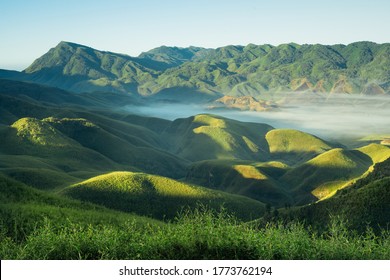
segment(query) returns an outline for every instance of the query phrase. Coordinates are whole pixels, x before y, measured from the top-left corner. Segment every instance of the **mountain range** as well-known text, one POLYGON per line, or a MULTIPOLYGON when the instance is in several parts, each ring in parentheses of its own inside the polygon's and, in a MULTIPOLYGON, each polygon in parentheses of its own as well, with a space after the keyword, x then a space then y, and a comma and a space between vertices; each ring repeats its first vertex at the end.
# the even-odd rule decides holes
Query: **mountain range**
POLYGON ((125 93, 134 96, 154 97, 158 99, 183 100, 214 100, 226 95, 235 97, 250 96, 262 99, 273 99, 280 93, 303 92, 339 93, 374 95, 386 95, 390 93, 390 43, 378 44, 370 42, 358 42, 347 45, 312 45, 284 44, 277 46, 267 45, 227 46, 214 49, 195 47, 182 48, 162 46, 142 53, 137 57, 96 50, 87 46, 61 41, 58 45, 36 60, 22 72, 0 70, 0 77, 43 84, 75 92, 104 92, 125 93))

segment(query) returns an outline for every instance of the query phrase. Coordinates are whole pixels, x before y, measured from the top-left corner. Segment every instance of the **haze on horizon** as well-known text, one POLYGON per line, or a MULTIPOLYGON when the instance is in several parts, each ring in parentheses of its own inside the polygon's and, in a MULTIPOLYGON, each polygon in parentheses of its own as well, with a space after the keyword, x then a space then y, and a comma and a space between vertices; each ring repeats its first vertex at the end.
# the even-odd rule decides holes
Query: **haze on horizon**
POLYGON ((296 92, 293 97, 291 94, 286 94, 278 110, 265 112, 244 111, 223 109, 213 110, 208 109, 208 105, 192 104, 174 104, 170 103, 152 104, 149 106, 127 106, 123 108, 133 114, 149 116, 172 120, 190 117, 199 114, 213 114, 245 122, 265 123, 276 128, 296 129, 302 131, 307 132, 327 140, 336 141, 348 141, 368 137, 376 137, 386 135, 390 135, 390 128, 388 124, 390 117, 390 112, 388 109, 390 105, 390 99, 387 97, 339 94, 334 96, 318 95, 319 98, 309 99, 306 93, 298 97, 296 92))
POLYGON ((193 3, 176 0, 160 1, 156 0, 136 1, 116 0, 107 2, 87 0, 51 1, 40 0, 34 1, 17 0, 0 2, 1 17, 0 23, 4 28, 0 29, 1 42, 0 49, 0 69, 23 70, 37 58, 62 41, 68 41, 90 46, 94 48, 136 56, 143 52, 162 45, 185 47, 192 45, 213 48, 229 45, 268 44, 276 45, 293 42, 300 44, 308 43, 333 44, 346 44, 358 41, 371 41, 379 43, 389 42, 388 34, 390 2, 386 0, 374 0, 370 1, 356 0, 338 1, 334 0, 320 1, 299 0, 255 1, 248 0, 236 1, 212 1, 200 0, 193 3))

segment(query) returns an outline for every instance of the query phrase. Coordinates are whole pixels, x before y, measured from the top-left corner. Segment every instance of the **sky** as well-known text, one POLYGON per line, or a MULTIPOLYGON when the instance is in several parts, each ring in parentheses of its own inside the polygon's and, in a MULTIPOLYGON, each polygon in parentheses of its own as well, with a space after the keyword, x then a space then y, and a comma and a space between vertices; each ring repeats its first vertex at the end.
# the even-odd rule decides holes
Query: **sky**
POLYGON ((162 45, 183 47, 194 46, 213 48, 229 45, 266 44, 278 45, 283 43, 314 44, 347 44, 358 41, 371 41, 379 43, 390 42, 390 0, 310 0, 234 0, 105 0, 0 0, 0 69, 23 70, 37 58, 62 41, 67 41, 82 44, 97 49, 137 56, 142 52, 162 45))

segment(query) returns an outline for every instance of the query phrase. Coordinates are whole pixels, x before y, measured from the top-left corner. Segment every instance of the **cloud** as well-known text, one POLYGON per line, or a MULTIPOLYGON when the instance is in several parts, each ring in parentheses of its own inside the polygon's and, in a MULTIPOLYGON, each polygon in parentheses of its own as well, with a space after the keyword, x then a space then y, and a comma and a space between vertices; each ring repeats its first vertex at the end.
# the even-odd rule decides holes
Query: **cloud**
POLYGON ((337 95, 330 97, 326 97, 318 95, 310 98, 300 95, 295 95, 297 96, 284 98, 280 105, 280 111, 264 112, 236 111, 232 110, 208 110, 207 106, 197 105, 169 104, 155 104, 150 106, 140 107, 127 107, 131 112, 137 114, 158 117, 171 120, 178 118, 183 118, 202 113, 214 114, 241 121, 266 123, 276 128, 290 128, 300 130, 311 133, 326 139, 332 139, 357 138, 375 134, 390 134, 390 97, 377 97, 337 95))

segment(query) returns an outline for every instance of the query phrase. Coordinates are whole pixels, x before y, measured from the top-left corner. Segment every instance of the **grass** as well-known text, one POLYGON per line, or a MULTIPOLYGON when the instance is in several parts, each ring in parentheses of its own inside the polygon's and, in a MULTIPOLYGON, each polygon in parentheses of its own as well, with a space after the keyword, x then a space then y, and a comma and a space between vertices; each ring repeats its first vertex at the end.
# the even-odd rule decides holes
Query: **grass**
MULTIPOLYGON (((354 172, 350 173, 352 177, 356 177, 352 179, 349 177, 341 179, 348 179, 343 181, 332 181, 326 182, 322 185, 313 190, 312 193, 314 195, 319 199, 326 199, 334 195, 337 191, 349 186, 353 182, 362 177, 367 176, 373 169, 375 164, 382 162, 390 157, 390 149, 385 146, 377 144, 369 144, 369 145, 356 149, 356 150, 369 157, 371 161, 367 157, 362 157, 363 161, 358 159, 354 157, 350 157, 346 154, 340 156, 334 156, 332 160, 326 159, 329 155, 324 153, 324 154, 318 157, 325 157, 325 160, 316 163, 324 166, 325 165, 339 166, 340 170, 346 171, 346 167, 357 172, 353 176, 354 172), (364 173, 361 171, 365 169, 364 173), (363 162, 367 162, 364 164, 363 162)), ((337 153, 342 150, 336 149, 337 153)), ((343 176, 348 176, 346 172, 343 176)), ((329 151, 330 154, 333 151, 329 151)))
MULTIPOLYGON (((140 170, 150 173, 154 173, 177 178, 184 176, 186 161, 159 148, 155 134, 147 129, 120 122, 117 124, 114 120, 108 131, 85 119, 79 118, 64 118, 60 119, 51 117, 41 120, 30 118, 21 118, 10 126, 0 127, 0 135, 3 141, 0 151, 12 158, 16 155, 30 156, 49 165, 51 169, 60 169, 66 172, 77 171, 108 170, 140 170), (129 135, 134 134, 147 139, 156 146, 129 135)), ((98 121, 102 123, 104 127, 109 126, 109 119, 98 117, 98 121)), ((6 166, 12 168, 20 168, 20 163, 15 162, 15 164, 6 166)), ((3 159, 11 163, 7 156, 3 159)), ((36 166, 27 166, 31 168, 36 166)))
POLYGON ((44 146, 63 147, 75 145, 78 144, 65 136, 57 130, 51 126, 46 123, 34 118, 22 118, 17 121, 10 126, 16 130, 16 135, 25 141, 29 142, 34 145, 44 146))
POLYGON ((103 225, 94 226, 71 222, 66 222, 59 226, 52 223, 48 220, 40 227, 35 230, 22 242, 16 242, 2 234, 0 236, 0 259, 154 259, 286 259, 303 260, 314 259, 382 259, 386 260, 390 258, 390 237, 388 232, 384 232, 380 235, 374 235, 372 231, 368 230, 362 236, 348 231, 342 221, 336 220, 329 224, 327 231, 321 234, 312 231, 299 223, 293 223, 286 225, 279 223, 268 224, 260 228, 252 224, 244 224, 223 212, 216 213, 202 208, 188 212, 184 211, 177 220, 162 227, 141 227, 130 221, 119 226, 103 225))

